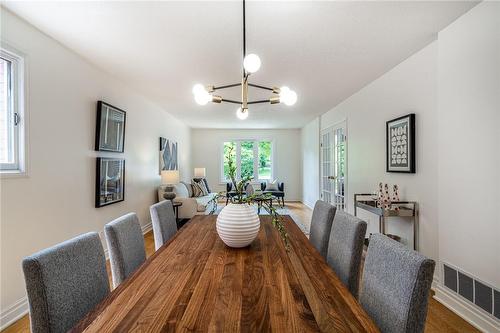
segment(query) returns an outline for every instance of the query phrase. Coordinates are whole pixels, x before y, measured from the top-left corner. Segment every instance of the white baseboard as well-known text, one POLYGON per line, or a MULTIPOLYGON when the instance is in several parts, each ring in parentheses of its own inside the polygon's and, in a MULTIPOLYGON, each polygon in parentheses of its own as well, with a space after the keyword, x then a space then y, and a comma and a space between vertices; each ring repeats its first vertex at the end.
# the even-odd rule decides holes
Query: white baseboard
POLYGON ((450 291, 445 287, 438 284, 436 288, 434 289, 436 293, 433 298, 439 302, 475 327, 483 332, 500 333, 500 321, 479 309, 474 306, 457 294, 450 291))
POLYGON ((313 207, 312 207, 308 204, 302 201, 300 202, 310 209, 313 210, 313 207))
POLYGON ((152 222, 150 221, 146 224, 141 226, 141 228, 143 235, 152 230, 152 222))
MULTIPOLYGON (((25 296, 17 301, 13 304, 0 313, 0 331, 4 330, 4 329, 12 324, 18 320, 29 312, 29 306, 27 297, 25 296)), ((146 224, 141 226, 142 233, 145 234, 151 230, 152 230, 152 225, 151 221, 146 224)), ((104 249, 106 260, 110 259, 109 258, 109 253, 107 248, 104 249)))
POLYGON ((23 297, 10 306, 8 308, 1 312, 0 317, 0 330, 3 330, 28 313, 29 307, 27 297, 23 297))

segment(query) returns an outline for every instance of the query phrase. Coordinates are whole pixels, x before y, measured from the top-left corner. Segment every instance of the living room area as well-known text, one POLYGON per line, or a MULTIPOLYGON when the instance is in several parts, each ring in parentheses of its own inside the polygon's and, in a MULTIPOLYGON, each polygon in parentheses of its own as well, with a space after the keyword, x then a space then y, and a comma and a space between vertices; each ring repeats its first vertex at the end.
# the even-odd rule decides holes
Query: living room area
MULTIPOLYGON (((30 278, 26 263, 69 241, 92 232, 103 260, 103 298, 78 294, 78 301, 61 307, 70 312, 92 298, 86 310, 60 331, 176 331, 265 331, 500 332, 500 221, 497 192, 500 187, 500 2, 347 1, 63 2, 29 2, 3 1, 0 6, 1 29, 0 100, 0 234, 1 240, 0 331, 5 332, 42 332, 36 315, 33 283, 40 274, 30 278), (134 269, 117 279, 120 264, 114 250, 131 251, 140 246, 134 269), (140 237, 123 247, 110 239, 124 231, 111 227, 130 218, 135 231, 126 230, 124 241, 134 232, 140 237), (355 257, 350 251, 358 251, 356 271, 346 278, 335 266, 355 257), (166 206, 171 230, 158 232, 166 206), (373 253, 381 234, 391 248, 373 253), (398 314, 417 326, 392 326, 398 314), (404 254, 384 260, 393 247, 404 254), (347 252, 334 246, 357 241, 347 252), (382 287, 370 295, 365 292, 373 283, 382 287), (410 268, 419 259, 427 267, 410 268)), ((57 271, 53 291, 61 293, 78 284, 77 273, 59 281, 57 271)), ((53 262, 51 274, 59 266, 72 271, 63 254, 53 262)))

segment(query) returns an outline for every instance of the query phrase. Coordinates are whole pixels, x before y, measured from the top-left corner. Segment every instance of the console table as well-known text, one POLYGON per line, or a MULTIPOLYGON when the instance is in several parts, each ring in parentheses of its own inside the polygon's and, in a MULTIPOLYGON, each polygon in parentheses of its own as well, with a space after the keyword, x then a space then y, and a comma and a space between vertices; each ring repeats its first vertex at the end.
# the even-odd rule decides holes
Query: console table
POLYGON ((379 216, 379 232, 385 235, 386 225, 386 217, 411 217, 413 225, 413 246, 414 250, 417 250, 417 237, 418 233, 417 218, 417 202, 411 201, 400 201, 391 203, 390 209, 385 209, 377 206, 377 201, 373 199, 372 194, 361 193, 363 194, 354 194, 354 215, 357 216, 357 209, 362 209, 379 216), (396 209, 397 206, 400 209, 396 209))

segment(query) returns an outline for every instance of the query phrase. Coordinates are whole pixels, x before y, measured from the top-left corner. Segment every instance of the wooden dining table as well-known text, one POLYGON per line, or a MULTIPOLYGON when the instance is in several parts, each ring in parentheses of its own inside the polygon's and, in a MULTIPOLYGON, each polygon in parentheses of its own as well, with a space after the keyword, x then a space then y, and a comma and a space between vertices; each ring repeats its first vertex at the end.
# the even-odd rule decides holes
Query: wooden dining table
POLYGON ((218 236, 216 229, 216 216, 208 215, 195 217, 178 231, 174 237, 157 251, 129 278, 115 289, 94 309, 73 328, 73 332, 153 332, 184 331, 255 332, 379 332, 374 323, 289 216, 283 216, 290 244, 287 250, 269 216, 260 216, 261 225, 258 235, 249 247, 238 249, 227 247, 218 236))

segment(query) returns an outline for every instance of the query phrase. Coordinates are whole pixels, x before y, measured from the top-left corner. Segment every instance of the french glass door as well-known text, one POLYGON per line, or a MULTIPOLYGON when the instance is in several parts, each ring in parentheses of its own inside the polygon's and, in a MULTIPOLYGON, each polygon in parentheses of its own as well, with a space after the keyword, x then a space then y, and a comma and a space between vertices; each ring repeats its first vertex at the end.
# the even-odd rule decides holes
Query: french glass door
POLYGON ((326 129, 322 131, 321 136, 321 195, 321 199, 335 206, 340 210, 345 210, 346 180, 347 171, 346 168, 346 127, 345 122, 326 129))

